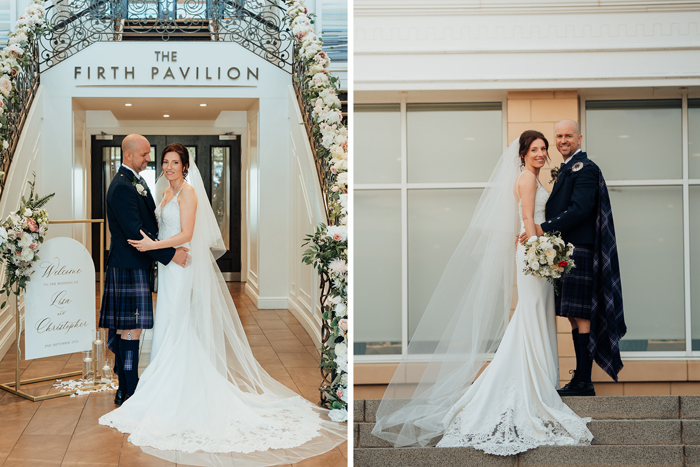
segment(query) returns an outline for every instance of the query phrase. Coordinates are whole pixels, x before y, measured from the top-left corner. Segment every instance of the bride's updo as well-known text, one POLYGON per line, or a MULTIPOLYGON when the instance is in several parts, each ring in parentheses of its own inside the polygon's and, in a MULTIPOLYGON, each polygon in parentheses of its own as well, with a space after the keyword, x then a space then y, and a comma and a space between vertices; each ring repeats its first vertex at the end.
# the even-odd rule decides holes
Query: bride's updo
MULTIPOLYGON (((519 155, 521 162, 521 166, 525 167, 525 157, 527 154, 532 143, 538 139, 542 139, 548 152, 549 145, 548 141, 542 132, 534 130, 526 130, 520 135, 519 140, 519 155)), ((547 155, 547 160, 549 160, 549 155, 547 155)))
POLYGON ((189 159, 189 153, 186 147, 180 143, 172 143, 164 148, 161 155, 161 163, 168 152, 174 152, 178 154, 183 167, 183 178, 187 177, 190 164, 189 159))

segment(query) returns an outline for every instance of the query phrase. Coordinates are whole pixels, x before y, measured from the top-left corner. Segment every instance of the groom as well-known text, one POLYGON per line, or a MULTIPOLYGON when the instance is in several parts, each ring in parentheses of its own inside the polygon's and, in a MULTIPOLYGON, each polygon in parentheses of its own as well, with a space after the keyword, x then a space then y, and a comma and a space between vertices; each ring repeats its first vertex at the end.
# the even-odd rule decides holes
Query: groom
POLYGON ((572 380, 557 392, 562 396, 595 396, 595 391, 591 378, 592 364, 594 360, 615 380, 623 365, 620 357, 619 342, 626 331, 624 322, 619 268, 610 200, 602 173, 598 166, 587 158, 587 154, 581 151, 582 136, 578 124, 571 120, 563 120, 556 127, 556 147, 564 158, 546 206, 545 216, 547 221, 537 228, 538 236, 545 232, 560 232, 564 241, 572 243, 575 248, 572 257, 576 266, 569 274, 564 275, 559 285, 559 293, 556 298, 556 314, 568 318, 571 324, 576 358, 576 368, 572 380))
POLYGON ((150 288, 150 267, 155 260, 167 265, 171 260, 184 267, 188 253, 186 248, 170 248, 140 252, 128 244, 127 239, 142 238, 141 230, 155 240, 158 230, 154 202, 145 180, 138 174, 145 169, 150 159, 150 142, 141 135, 132 134, 125 137, 122 143, 122 164, 109 186, 106 200, 108 225, 111 236, 111 243, 106 272, 104 293, 101 306, 99 327, 109 329, 108 346, 115 354, 115 372, 118 376, 119 385, 114 404, 120 405, 135 392, 138 381, 139 338, 142 330, 153 328, 153 306, 150 288))

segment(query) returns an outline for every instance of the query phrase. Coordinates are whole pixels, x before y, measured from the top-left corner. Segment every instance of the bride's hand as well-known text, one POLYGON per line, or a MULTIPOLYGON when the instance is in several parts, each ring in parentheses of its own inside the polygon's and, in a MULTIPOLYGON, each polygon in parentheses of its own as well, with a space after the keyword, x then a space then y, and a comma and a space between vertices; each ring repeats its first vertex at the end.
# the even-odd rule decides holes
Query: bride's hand
POLYGON ((137 250, 142 252, 154 249, 156 242, 151 239, 141 230, 140 231, 143 237, 141 240, 127 240, 131 246, 135 247, 137 250))
POLYGON ((524 245, 524 244, 527 239, 528 238, 526 233, 524 232, 522 233, 516 237, 516 247, 518 243, 522 245, 524 245))

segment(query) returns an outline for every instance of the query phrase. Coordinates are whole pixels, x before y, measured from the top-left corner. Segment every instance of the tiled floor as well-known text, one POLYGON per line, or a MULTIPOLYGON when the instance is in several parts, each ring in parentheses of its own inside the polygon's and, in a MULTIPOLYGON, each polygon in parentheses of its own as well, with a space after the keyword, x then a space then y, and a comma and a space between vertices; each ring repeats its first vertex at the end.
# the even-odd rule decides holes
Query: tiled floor
MULTIPOLYGON (((127 436, 97 423, 98 418, 114 408, 114 391, 71 397, 65 397, 39 402, 31 402, 0 390, 0 465, 9 467, 24 466, 111 466, 130 467, 145 466, 152 467, 176 465, 142 453, 141 449, 127 442, 127 436)), ((258 310, 244 293, 242 283, 230 283, 229 288, 254 353, 261 365, 276 379, 314 403, 318 402, 319 395, 318 388, 321 379, 318 367, 319 355, 307 333, 288 310, 258 310)), ((21 360, 22 379, 80 370, 80 353, 29 361, 21 360)), ((347 465, 347 442, 332 451, 293 465, 307 467, 334 467, 347 465)), ((17 347, 13 346, 0 364, 0 382, 13 381, 17 347)), ((49 393, 53 381, 22 387, 29 393, 37 395, 49 393)), ((150 341, 146 340, 142 346, 142 367, 149 359, 150 341)))

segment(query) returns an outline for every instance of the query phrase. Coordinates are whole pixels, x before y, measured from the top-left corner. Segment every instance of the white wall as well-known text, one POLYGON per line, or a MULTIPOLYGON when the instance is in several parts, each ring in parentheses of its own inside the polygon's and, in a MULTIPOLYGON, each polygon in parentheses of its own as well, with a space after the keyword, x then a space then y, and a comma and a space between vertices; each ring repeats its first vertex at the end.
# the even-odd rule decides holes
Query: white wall
MULTIPOLYGON (((290 221, 287 198, 289 182, 289 140, 283 136, 288 129, 287 88, 291 81, 290 75, 237 45, 229 43, 205 43, 122 42, 94 44, 44 73, 41 78, 45 89, 45 112, 52 117, 45 121, 42 163, 53 176, 45 182, 45 190, 56 191, 61 200, 52 208, 53 218, 69 219, 73 214, 75 191, 72 186, 73 108, 73 97, 121 97, 126 98, 153 97, 177 99, 183 97, 259 99, 259 123, 256 180, 260 195, 258 199, 248 200, 247 209, 254 209, 258 214, 258 224, 245 226, 244 239, 251 230, 257 233, 257 286, 251 295, 260 308, 287 308, 290 250, 286 240, 290 221), (178 52, 177 63, 156 61, 156 52, 173 50, 178 52), (226 78, 226 71, 230 66, 241 69, 241 79, 234 81, 226 78), (188 78, 183 78, 176 67, 191 67, 188 78), (247 67, 258 71, 258 79, 246 76, 247 67), (98 79, 97 66, 105 67, 104 78, 98 79), (167 66, 173 68, 174 78, 165 77, 167 66), (159 68, 159 74, 153 77, 150 70, 154 66, 159 68), (125 77, 124 68, 134 71, 134 76, 125 77), (210 69, 211 80, 205 79, 205 67, 210 69), (196 66, 201 70, 199 80, 194 75, 196 66), (218 67, 222 67, 222 79, 217 76, 218 67), (111 67, 118 67, 116 80, 111 67), (76 67, 82 67, 76 78, 76 67)), ((111 131, 168 134, 217 134, 223 125, 228 130, 231 120, 205 124, 189 122, 121 122, 90 112, 87 124, 87 132, 111 131)), ((71 228, 62 228, 61 235, 71 236, 71 228)), ((235 124, 243 124, 243 118, 234 118, 235 124)), ((241 141, 246 154, 247 141, 241 141)), ((243 158, 244 169, 249 162, 243 158)), ((245 128, 237 128, 245 135, 245 128)))
POLYGON ((321 325, 322 319, 319 298, 319 279, 314 267, 302 263, 302 255, 307 247, 302 247, 306 236, 314 233, 318 224, 327 222, 321 188, 313 156, 293 87, 289 85, 289 129, 291 176, 289 199, 289 210, 291 218, 289 241, 290 255, 289 308, 319 345, 321 338, 321 325))
MULTIPOLYGON (((44 86, 40 86, 29 114, 9 171, 6 175, 7 182, 0 203, 0 219, 4 220, 10 213, 18 208, 22 197, 29 194, 27 182, 32 179, 32 172, 36 172, 37 178, 36 186, 41 196, 50 193, 42 182, 47 175, 41 164, 41 152, 44 135, 42 124, 44 117, 43 107, 45 92, 44 86)), ((15 312, 6 305, 0 312, 0 360, 5 355, 15 340, 15 312)), ((58 204, 55 197, 49 203, 47 207, 51 209, 58 204)), ((4 265, 0 265, 0 280, 4 280, 4 265)), ((55 226, 51 226, 49 235, 53 234, 55 226)), ((0 299, 0 303, 6 300, 4 294, 0 299)))
POLYGON ((659 86, 686 86, 700 84, 700 4, 655 0, 629 2, 574 0, 537 0, 520 4, 509 0, 441 0, 429 3, 417 0, 357 0, 354 5, 355 90, 399 90, 530 89, 659 86))

